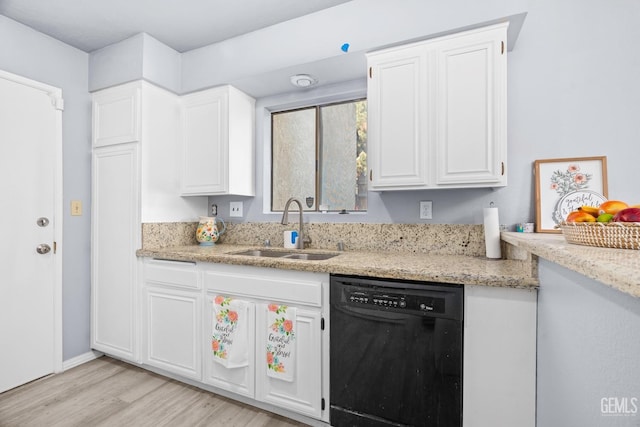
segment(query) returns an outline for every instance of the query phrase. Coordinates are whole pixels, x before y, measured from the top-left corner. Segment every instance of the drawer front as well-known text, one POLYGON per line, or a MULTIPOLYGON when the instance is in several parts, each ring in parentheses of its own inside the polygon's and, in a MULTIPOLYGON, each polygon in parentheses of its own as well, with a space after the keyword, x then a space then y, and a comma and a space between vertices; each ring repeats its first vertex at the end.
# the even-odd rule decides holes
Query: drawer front
POLYGON ((246 266, 236 266, 217 264, 205 269, 204 278, 206 289, 230 293, 237 295, 269 301, 279 301, 320 307, 322 303, 322 284, 329 281, 329 274, 288 271, 246 266))
POLYGON ((200 289, 201 287, 198 278, 198 274, 195 263, 191 262, 186 262, 163 260, 153 259, 144 261, 144 280, 146 285, 160 285, 191 289, 200 289))

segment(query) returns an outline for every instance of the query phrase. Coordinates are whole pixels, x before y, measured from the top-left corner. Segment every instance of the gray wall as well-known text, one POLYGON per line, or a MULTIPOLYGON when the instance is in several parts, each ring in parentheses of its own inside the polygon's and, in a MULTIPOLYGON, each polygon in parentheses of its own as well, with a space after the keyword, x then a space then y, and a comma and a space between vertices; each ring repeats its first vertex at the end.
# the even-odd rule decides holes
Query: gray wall
MULTIPOLYGON (((541 260, 539 273, 541 282, 538 301, 537 412, 537 425, 547 427, 582 426, 640 426, 640 365, 637 360, 640 353, 640 300, 629 296, 546 260, 541 260), (625 398, 636 398, 635 415, 602 414, 601 405, 603 398, 618 398, 619 403, 625 398)), ((633 411, 634 407, 629 400, 628 411, 633 411)))
POLYGON ((91 126, 90 99, 87 89, 88 54, 60 42, 0 15, 0 69, 61 88, 65 104, 63 115, 63 188, 64 227, 62 247, 63 255, 63 359, 66 360, 89 351, 90 317, 90 214, 91 153, 90 138, 91 126), (70 216, 70 200, 82 200, 84 216, 70 216))

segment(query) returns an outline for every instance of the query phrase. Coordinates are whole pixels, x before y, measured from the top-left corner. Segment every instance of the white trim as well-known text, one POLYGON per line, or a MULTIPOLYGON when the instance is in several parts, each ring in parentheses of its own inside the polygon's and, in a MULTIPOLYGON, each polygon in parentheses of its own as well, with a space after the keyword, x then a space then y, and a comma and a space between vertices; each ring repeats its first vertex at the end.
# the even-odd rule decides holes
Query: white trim
MULTIPOLYGON (((62 299, 63 269, 63 220, 64 216, 63 205, 63 149, 62 126, 62 110, 56 107, 56 138, 54 174, 54 238, 56 249, 54 256, 55 260, 54 273, 55 274, 54 283, 54 372, 61 372, 63 368, 63 303, 62 299)), ((58 89, 56 95, 56 99, 62 100, 62 91, 58 89)))
POLYGON ((63 363, 62 367, 62 371, 66 371, 73 368, 96 359, 105 355, 100 352, 92 350, 88 352, 67 360, 63 363))
MULTIPOLYGON (((54 322, 53 326, 54 340, 54 353, 53 368, 55 373, 63 371, 63 343, 62 294, 62 284, 63 258, 62 254, 63 242, 63 167, 62 111, 58 109, 52 103, 52 108, 56 108, 55 164, 54 169, 54 217, 52 222, 54 227, 54 240, 58 249, 54 255, 54 322)), ((7 80, 45 92, 53 99, 62 100, 62 89, 45 84, 14 74, 0 70, 0 77, 7 80)))

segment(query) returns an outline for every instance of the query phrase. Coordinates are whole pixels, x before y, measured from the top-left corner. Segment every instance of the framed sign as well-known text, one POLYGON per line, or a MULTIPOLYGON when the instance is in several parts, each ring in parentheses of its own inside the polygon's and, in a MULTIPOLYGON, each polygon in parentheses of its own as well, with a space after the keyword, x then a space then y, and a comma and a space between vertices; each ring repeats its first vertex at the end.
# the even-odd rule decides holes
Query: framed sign
POLYGON ((566 218, 568 213, 584 205, 597 207, 607 199, 607 181, 606 156, 598 157, 567 158, 540 160, 535 160, 536 232, 551 233, 560 233, 561 231, 555 227, 566 218))

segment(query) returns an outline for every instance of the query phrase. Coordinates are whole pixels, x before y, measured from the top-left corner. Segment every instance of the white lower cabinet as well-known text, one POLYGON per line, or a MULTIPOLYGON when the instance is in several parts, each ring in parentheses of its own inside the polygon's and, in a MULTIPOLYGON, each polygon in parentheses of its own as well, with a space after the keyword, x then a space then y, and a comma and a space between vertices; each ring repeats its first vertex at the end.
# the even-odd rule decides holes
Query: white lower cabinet
POLYGON ((201 380, 202 376, 201 350, 202 344, 201 321, 202 293, 198 286, 195 264, 152 260, 144 263, 145 286, 143 288, 143 363, 196 380, 201 380))
POLYGON ((463 427, 483 427, 506 426, 534 427, 536 418, 536 356, 537 290, 467 285, 465 291, 464 323, 463 398, 463 427))
MULTIPOLYGON (((212 332, 214 320, 213 302, 219 292, 212 291, 208 291, 205 299, 203 336, 204 342, 204 382, 213 386, 235 393, 252 398, 255 398, 255 340, 249 340, 248 345, 248 363, 246 366, 230 368, 226 367, 215 361, 212 355, 212 332)), ((251 338, 255 336, 255 312, 254 303, 248 301, 248 313, 247 317, 248 325, 248 334, 251 338)), ((246 299, 246 297, 238 296, 228 292, 224 292, 224 296, 235 299, 246 299)))
POLYGON ((145 288, 146 317, 145 322, 146 349, 144 363, 164 369, 171 372, 195 379, 201 379, 201 345, 200 318, 201 296, 192 292, 155 288, 145 288))
POLYGON ((91 347, 95 349, 126 360, 137 361, 138 357, 137 331, 138 303, 137 285, 138 275, 135 253, 140 244, 138 199, 140 192, 138 183, 139 179, 139 148, 137 143, 96 148, 93 155, 92 251, 91 256, 92 277, 91 308, 91 347))
POLYGON ((204 382, 305 416, 328 421, 328 387, 323 381, 323 375, 328 377, 328 336, 328 330, 323 329, 323 298, 328 298, 329 274, 287 271, 254 267, 217 264, 204 265, 203 281, 206 289, 205 308, 204 382), (214 360, 211 348, 214 316, 213 302, 217 296, 245 301, 249 307, 249 362, 246 367, 227 368, 214 360), (278 375, 269 375, 268 345, 273 344, 282 336, 274 332, 274 321, 269 316, 270 307, 288 307, 286 317, 291 320, 295 338, 281 349, 289 358, 285 369, 292 373, 291 379, 278 375))
POLYGON ((322 412, 322 396, 321 321, 322 316, 320 310, 313 310, 296 307, 295 326, 296 331, 295 340, 296 353, 295 357, 294 376, 292 382, 268 376, 267 353, 267 347, 271 340, 271 325, 268 319, 268 304, 262 303, 257 305, 256 324, 256 399, 316 418, 321 418, 322 412))

